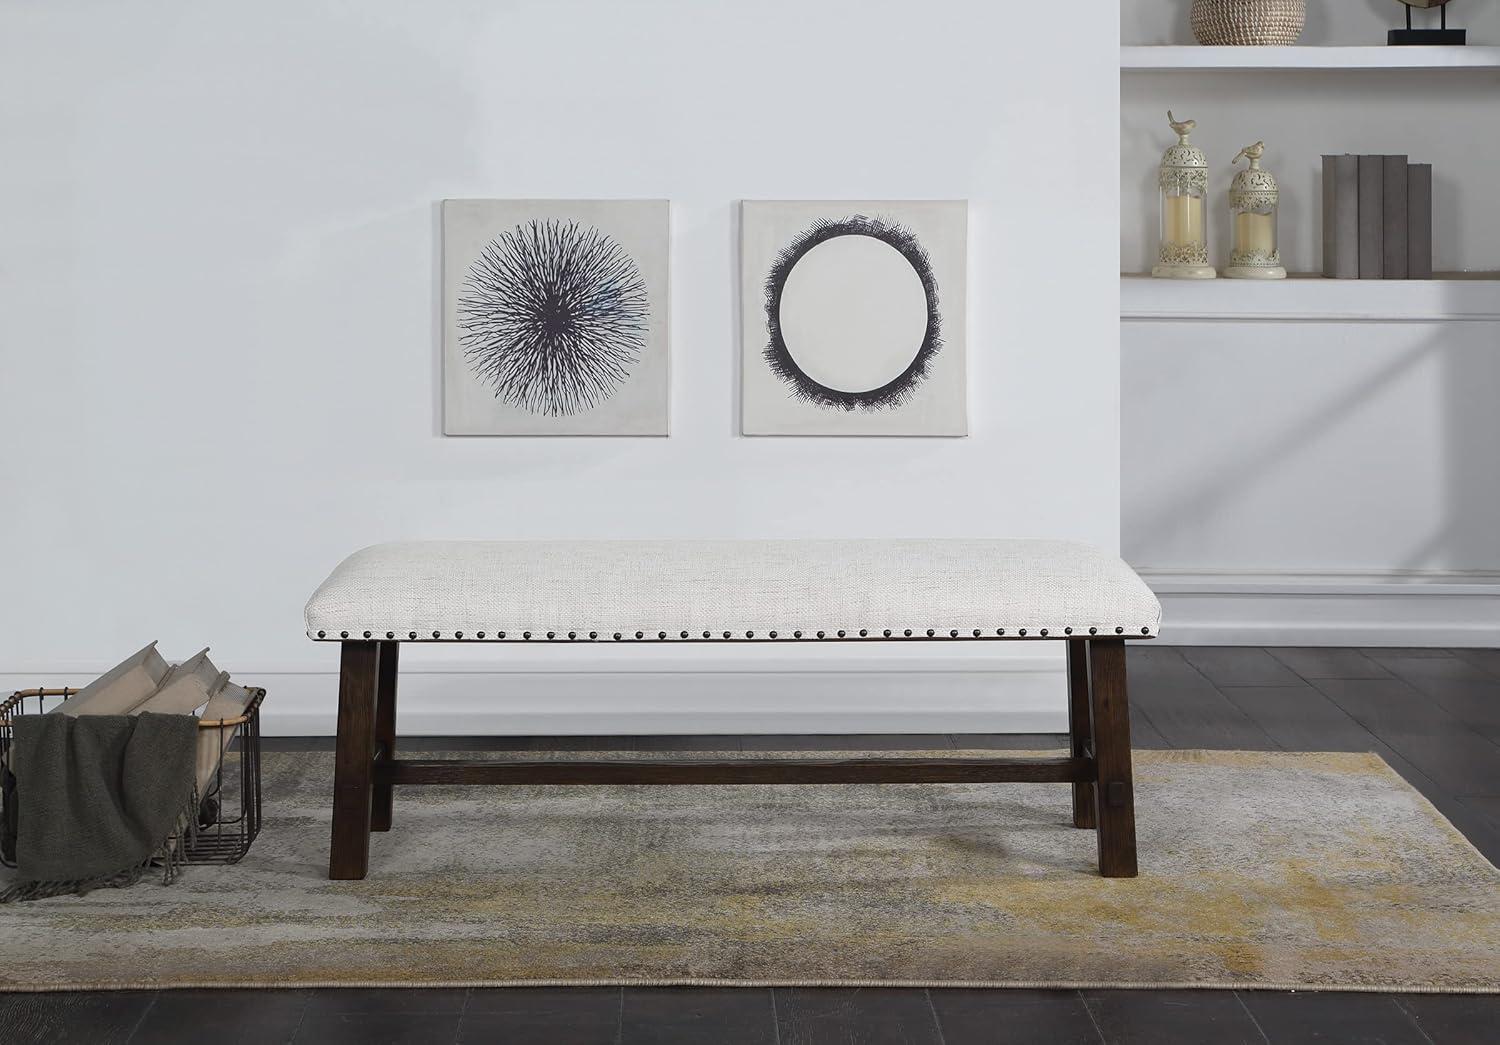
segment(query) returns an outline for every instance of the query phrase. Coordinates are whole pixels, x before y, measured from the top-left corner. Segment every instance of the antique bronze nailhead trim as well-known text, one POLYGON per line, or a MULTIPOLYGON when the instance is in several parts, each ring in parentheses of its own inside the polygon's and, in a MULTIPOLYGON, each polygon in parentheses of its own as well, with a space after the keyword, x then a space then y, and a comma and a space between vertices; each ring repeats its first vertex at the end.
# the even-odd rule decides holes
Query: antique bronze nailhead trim
MULTIPOLYGON (((1055 633, 1053 629, 1041 628, 1036 631, 1037 637, 1049 637, 1055 633)), ((832 635, 840 639, 849 637, 850 631, 838 628, 832 635)), ((719 633, 724 640, 733 640, 737 633, 727 630, 719 633)), ((580 639, 580 632, 568 631, 565 637, 572 642, 580 639)), ((1151 626, 1144 626, 1139 629, 1141 636, 1150 637, 1153 633, 1151 626)), ((861 627, 856 634, 861 638, 869 638, 872 630, 861 627)), ((892 638, 897 634, 893 629, 885 628, 880 633, 884 638, 892 638)), ((1065 626, 1061 633, 1072 637, 1078 629, 1072 626, 1065 626)), ((765 632, 765 638, 776 639, 783 634, 777 630, 765 632)), ((960 638, 960 629, 948 629, 947 638, 960 638)), ((820 630, 815 633, 816 639, 829 639, 830 635, 828 631, 820 630)), ((984 637, 984 629, 974 628, 971 635, 976 639, 984 637)), ((703 640, 713 640, 715 633, 709 629, 702 632, 703 640)), ((938 637, 937 629, 929 628, 924 631, 927 638, 938 637)), ((1097 626, 1089 626, 1087 635, 1097 636, 1101 629, 1097 626)), ((461 641, 465 638, 464 631, 454 631, 451 638, 461 641)), ((756 636, 756 631, 748 630, 743 633, 744 639, 753 640, 756 636)), ((506 640, 507 631, 495 631, 494 639, 506 640)), ((1115 626, 1113 634, 1124 635, 1128 629, 1123 626, 1115 626)), ((903 629, 901 635, 906 638, 915 637, 913 629, 903 629)), ((805 637, 801 630, 794 630, 790 637, 801 640, 805 637)), ((1028 636, 1028 628, 1016 629, 1016 636, 1023 637, 1028 636)), ((473 632, 473 637, 481 640, 487 637, 486 631, 473 632)), ((1006 628, 995 628, 994 634, 998 637, 1006 636, 1006 628)), ((586 639, 597 640, 600 632, 588 631, 586 639)), ((550 640, 558 638, 558 631, 548 631, 544 634, 550 640)), ((326 639, 329 633, 325 630, 317 630, 317 639, 326 639)), ((436 630, 431 633, 433 640, 441 640, 443 632, 436 630)), ((668 639, 669 633, 661 630, 656 637, 664 641, 668 639)), ((613 632, 614 640, 619 641, 626 637, 623 632, 613 632)), ((679 633, 680 638, 687 641, 692 633, 684 630, 679 633)), ((644 631, 636 631, 633 636, 638 640, 646 638, 644 631)), ((369 640, 375 635, 373 631, 363 631, 363 638, 369 640)), ((340 639, 348 640, 351 632, 340 631, 340 639)), ((389 640, 395 640, 395 632, 387 631, 384 636, 389 640)), ((521 633, 521 639, 532 639, 531 631, 521 633)), ((418 640, 418 633, 414 631, 408 633, 411 640, 418 640)))

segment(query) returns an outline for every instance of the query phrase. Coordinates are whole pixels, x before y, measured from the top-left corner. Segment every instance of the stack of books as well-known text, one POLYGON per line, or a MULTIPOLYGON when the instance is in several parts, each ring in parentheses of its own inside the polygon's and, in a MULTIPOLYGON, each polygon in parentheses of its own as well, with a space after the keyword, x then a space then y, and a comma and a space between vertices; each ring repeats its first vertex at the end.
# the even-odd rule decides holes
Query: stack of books
POLYGON ((1323 155, 1323 276, 1342 279, 1432 279, 1432 164, 1410 163, 1407 155, 1342 155, 1323 155))

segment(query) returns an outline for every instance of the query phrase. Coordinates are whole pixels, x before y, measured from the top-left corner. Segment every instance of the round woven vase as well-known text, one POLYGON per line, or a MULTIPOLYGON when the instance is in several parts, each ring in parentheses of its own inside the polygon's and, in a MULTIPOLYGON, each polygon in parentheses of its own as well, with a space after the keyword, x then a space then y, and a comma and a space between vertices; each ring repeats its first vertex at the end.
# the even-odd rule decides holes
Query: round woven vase
POLYGON ((1306 0, 1192 0, 1191 23, 1196 40, 1202 45, 1289 45, 1295 43, 1304 27, 1306 12, 1306 0))

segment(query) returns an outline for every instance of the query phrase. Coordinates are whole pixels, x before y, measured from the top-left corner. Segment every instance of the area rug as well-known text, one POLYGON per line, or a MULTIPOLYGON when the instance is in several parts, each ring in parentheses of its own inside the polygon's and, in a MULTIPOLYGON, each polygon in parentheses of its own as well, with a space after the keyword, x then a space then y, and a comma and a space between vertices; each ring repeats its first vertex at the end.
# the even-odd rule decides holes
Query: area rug
POLYGON ((397 789, 394 831, 373 837, 367 881, 326 881, 332 755, 276 753, 264 756, 267 824, 247 858, 238 867, 192 867, 170 888, 155 884, 0 907, 0 990, 240 986, 599 984, 840 984, 1361 989, 1401 991, 1500 990, 1500 874, 1409 785, 1372 754, 1143 751, 1136 754, 1141 877, 1107 880, 1095 875, 1094 833, 1070 827, 1070 790, 1063 785, 639 786, 397 789))

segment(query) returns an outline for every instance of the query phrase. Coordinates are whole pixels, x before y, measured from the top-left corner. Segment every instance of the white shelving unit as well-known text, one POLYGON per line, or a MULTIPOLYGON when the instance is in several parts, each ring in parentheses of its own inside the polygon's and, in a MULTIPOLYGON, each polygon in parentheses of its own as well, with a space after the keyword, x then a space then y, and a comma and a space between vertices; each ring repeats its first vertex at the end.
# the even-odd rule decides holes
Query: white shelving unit
POLYGON ((1273 70, 1393 70, 1397 69, 1450 70, 1489 70, 1500 74, 1500 47, 1485 46, 1430 47, 1340 46, 1219 47, 1174 45, 1170 46, 1125 46, 1121 48, 1121 72, 1156 72, 1202 70, 1224 71, 1273 70))
POLYGON ((1371 322, 1500 321, 1500 273, 1455 274, 1432 280, 1334 280, 1312 275, 1274 281, 1220 279, 1199 281, 1154 279, 1144 274, 1125 274, 1121 281, 1121 319, 1127 321, 1182 320, 1371 322))
MULTIPOLYGON (((1154 280, 1145 275, 1122 275, 1121 312, 1122 320, 1340 321, 1500 321, 1500 272, 1454 274, 1430 281, 1329 280, 1313 274, 1282 281, 1215 280, 1211 281, 1154 280)), ((1486 72, 1500 82, 1500 47, 1301 46, 1233 47, 1186 45, 1122 46, 1121 73, 1408 70, 1486 72)), ((1487 77, 1475 85, 1488 90, 1487 77)))

